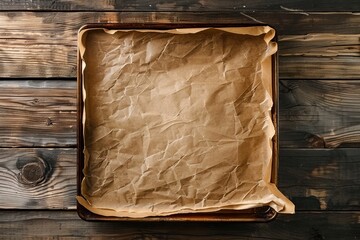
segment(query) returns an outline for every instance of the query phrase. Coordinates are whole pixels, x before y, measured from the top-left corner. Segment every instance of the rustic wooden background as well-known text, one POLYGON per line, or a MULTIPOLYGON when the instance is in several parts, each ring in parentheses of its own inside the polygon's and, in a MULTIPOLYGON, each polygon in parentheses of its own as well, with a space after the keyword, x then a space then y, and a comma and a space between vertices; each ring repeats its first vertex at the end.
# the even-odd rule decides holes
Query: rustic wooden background
POLYGON ((129 239, 348 239, 360 239, 360 0, 324 0, 314 1, 283 0, 265 1, 223 0, 219 1, 181 0, 177 1, 163 0, 102 0, 98 1, 66 0, 51 1, 39 0, 1 0, 0 6, 0 239, 22 238, 69 238, 73 237, 129 239), (297 205, 296 215, 282 215, 270 223, 120 223, 86 222, 79 219, 75 211, 76 179, 76 51, 77 30, 84 24, 97 22, 143 23, 147 22, 266 23, 275 27, 279 33, 280 77, 280 148, 279 188, 297 205))

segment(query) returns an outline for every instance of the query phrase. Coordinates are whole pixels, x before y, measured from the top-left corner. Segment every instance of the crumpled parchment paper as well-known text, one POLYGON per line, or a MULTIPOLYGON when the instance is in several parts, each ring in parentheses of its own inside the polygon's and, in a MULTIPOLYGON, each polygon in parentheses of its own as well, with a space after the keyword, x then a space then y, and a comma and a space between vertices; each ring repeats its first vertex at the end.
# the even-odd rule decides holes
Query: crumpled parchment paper
POLYGON ((83 197, 78 197, 78 201, 92 212, 108 216, 133 217, 161 216, 179 213, 208 212, 229 209, 237 210, 269 205, 279 212, 294 213, 294 205, 280 193, 271 181, 272 151, 272 138, 275 132, 270 113, 273 104, 271 88, 271 55, 277 51, 277 44, 270 41, 274 36, 274 30, 269 27, 256 27, 211 29, 177 29, 165 31, 149 30, 117 30, 95 29, 82 31, 79 35, 79 46, 83 69, 84 120, 83 124, 85 165, 81 189, 83 197))

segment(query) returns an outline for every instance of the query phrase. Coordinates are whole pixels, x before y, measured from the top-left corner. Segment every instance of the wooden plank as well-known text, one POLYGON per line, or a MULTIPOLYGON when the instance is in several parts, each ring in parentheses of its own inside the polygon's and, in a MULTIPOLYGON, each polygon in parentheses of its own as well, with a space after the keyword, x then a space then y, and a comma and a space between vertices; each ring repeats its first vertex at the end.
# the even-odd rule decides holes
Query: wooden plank
POLYGON ((281 80, 280 89, 280 146, 285 147, 303 147, 320 148, 327 147, 332 148, 340 146, 347 146, 360 147, 360 90, 360 81, 358 80, 292 80, 281 80))
POLYGON ((59 0, 55 1, 41 0, 35 0, 31 1, 23 0, 3 0, 0 4, 0 10, 12 10, 51 11, 82 11, 86 10, 99 11, 237 11, 242 10, 261 11, 265 10, 280 11, 360 11, 360 3, 355 0, 348 0, 345 2, 338 0, 330 0, 332 1, 319 0, 315 2, 308 0, 301 1, 293 0, 278 0, 269 2, 262 0, 247 1, 243 0, 204 1, 194 0, 179 0, 175 2, 167 1, 132 0, 132 1, 110 0, 90 1, 86 2, 79 0, 59 0))
POLYGON ((360 79, 360 57, 325 57, 321 56, 315 57, 289 57, 281 56, 279 59, 279 71, 280 77, 288 79, 292 78, 303 79, 335 79, 339 78, 348 79, 360 79))
POLYGON ((344 35, 340 34, 318 34, 314 34, 298 35, 282 35, 278 37, 280 43, 279 46, 279 52, 282 57, 292 57, 296 56, 315 57, 323 56, 326 57, 335 57, 339 56, 348 57, 360 57, 360 34, 348 34, 344 35))
POLYGON ((74 211, 0 211, 0 237, 5 239, 16 238, 36 239, 43 238, 49 239, 68 238, 95 239, 106 239, 110 238, 115 239, 275 239, 279 240, 298 239, 356 239, 360 237, 360 212, 356 211, 352 212, 313 212, 309 213, 305 212, 301 212, 294 215, 279 215, 277 219, 266 224, 262 223, 233 223, 229 222, 211 223, 168 222, 155 222, 151 223, 145 222, 132 223, 128 222, 87 222, 80 220, 74 211))
POLYGON ((288 35, 279 37, 280 75, 283 78, 294 78, 294 76, 300 76, 304 79, 338 78, 341 73, 343 79, 359 78, 360 62, 360 34, 349 35, 333 34, 309 34, 307 35, 288 35))
POLYGON ((357 37, 359 33, 360 17, 359 13, 302 13, 289 11, 287 12, 205 12, 106 12, 0 12, 1 31, 0 42, 0 57, 2 61, 0 68, 0 77, 76 77, 76 34, 81 25, 88 23, 110 22, 131 23, 149 23, 153 22, 168 23, 172 22, 181 23, 197 22, 206 23, 247 23, 251 24, 266 23, 275 27, 280 35, 280 76, 284 78, 325 78, 360 79, 358 68, 360 61, 358 48, 360 43, 357 37), (329 53, 339 50, 330 41, 332 50, 328 50, 329 40, 320 35, 310 38, 305 41, 298 39, 289 39, 288 35, 303 35, 316 33, 327 33, 340 34, 330 37, 335 41, 340 41, 349 36, 349 41, 345 41, 345 45, 339 49, 344 55, 330 56, 329 53), (301 51, 296 48, 296 41, 299 42, 301 51))
MULTIPOLYGON (((284 149, 280 150, 279 189, 295 203, 297 211, 302 210, 360 210, 360 174, 357 170, 360 166, 360 149, 350 148, 346 149, 326 149, 322 150, 298 149, 284 149)), ((0 208, 17 209, 48 209, 75 208, 76 182, 76 149, 65 149, 61 148, 51 149, 43 148, 27 149, 3 148, 0 152, 0 208)))
MULTIPOLYGON (((303 147, 318 148, 344 146, 351 146, 356 147, 360 146, 360 127, 359 122, 360 110, 359 106, 360 94, 358 90, 360 86, 360 80, 282 80, 280 88, 280 147, 303 147)), ((37 80, 29 81, 0 81, 0 147, 42 147, 46 146, 69 147, 76 146, 76 85, 75 81, 48 80, 44 81, 37 80)))
POLYGON ((41 148, 35 149, 27 148, 29 149, 2 148, 0 151, 0 208, 13 209, 75 209, 76 183, 76 149, 67 149, 59 148, 53 149, 41 148))
MULTIPOLYGON (((360 86, 360 80, 282 80, 280 88, 280 147, 303 147, 318 148, 344 146, 351 146, 356 147, 360 146, 360 126, 359 122, 360 110, 359 104, 360 100, 360 94, 358 90, 360 86)), ((34 80, 30 81, 14 80, 12 81, 0 81, 0 147, 44 147, 48 146, 65 147, 76 147, 76 82, 60 80, 34 80)))
POLYGON ((297 210, 360 210, 360 172, 357 170, 360 169, 360 148, 349 148, 347 149, 280 149, 279 178, 279 187, 284 194, 288 196, 294 203, 297 210))
POLYGON ((76 82, 60 80, 55 81, 49 80, 44 81, 40 80, 31 80, 25 81, 19 80, 13 81, 0 81, 0 147, 37 147, 41 146, 72 147, 76 146, 76 131, 77 127, 76 122, 76 82))

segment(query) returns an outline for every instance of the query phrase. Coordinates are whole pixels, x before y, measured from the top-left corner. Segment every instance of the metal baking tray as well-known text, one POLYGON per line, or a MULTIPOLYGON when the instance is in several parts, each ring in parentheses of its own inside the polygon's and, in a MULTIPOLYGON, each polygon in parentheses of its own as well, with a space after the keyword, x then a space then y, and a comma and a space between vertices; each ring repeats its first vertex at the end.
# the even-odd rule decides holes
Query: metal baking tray
MULTIPOLYGON (((102 216, 93 213, 85 208, 81 204, 77 203, 77 211, 80 218, 89 221, 147 221, 151 222, 156 221, 183 221, 206 222, 266 222, 273 219, 277 216, 277 212, 269 206, 254 208, 243 210, 225 210, 214 212, 202 213, 177 214, 166 216, 161 216, 141 218, 115 217, 102 216)), ((82 27, 79 31, 86 29, 103 28, 111 30, 140 29, 166 30, 184 28, 203 28, 214 27, 218 28, 225 27, 238 27, 265 26, 261 24, 254 25, 244 24, 221 24, 187 23, 105 23, 103 24, 88 24, 82 27)), ((78 50, 77 55, 77 143, 78 147, 77 168, 77 195, 81 197, 81 182, 83 178, 84 157, 83 150, 84 149, 82 115, 83 111, 82 84, 83 79, 82 72, 82 62, 78 50)), ((272 110, 272 119, 275 129, 275 134, 272 140, 273 144, 273 154, 271 176, 271 182, 277 185, 278 155, 279 150, 278 143, 278 55, 276 52, 272 57, 272 96, 274 104, 272 110)), ((277 41, 276 34, 272 41, 277 41)))

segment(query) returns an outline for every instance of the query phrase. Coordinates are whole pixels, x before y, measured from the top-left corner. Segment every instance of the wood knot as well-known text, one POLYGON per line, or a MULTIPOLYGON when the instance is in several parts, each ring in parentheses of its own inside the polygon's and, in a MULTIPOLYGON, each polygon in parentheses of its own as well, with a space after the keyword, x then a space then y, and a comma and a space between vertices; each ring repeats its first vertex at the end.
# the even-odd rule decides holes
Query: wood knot
POLYGON ((19 159, 18 162, 18 167, 20 171, 18 177, 19 182, 23 183, 22 184, 34 186, 37 185, 45 180, 50 168, 49 166, 42 158, 38 157, 30 157, 32 158, 19 159))
POLYGON ((310 135, 306 136, 306 140, 309 144, 311 147, 316 148, 324 148, 325 146, 325 142, 323 138, 317 135, 312 134, 308 134, 310 135))
POLYGON ((31 101, 32 105, 33 103, 34 105, 39 103, 39 99, 35 98, 31 101))
POLYGON ((47 118, 46 121, 46 125, 48 126, 53 125, 53 121, 49 118, 47 118))

